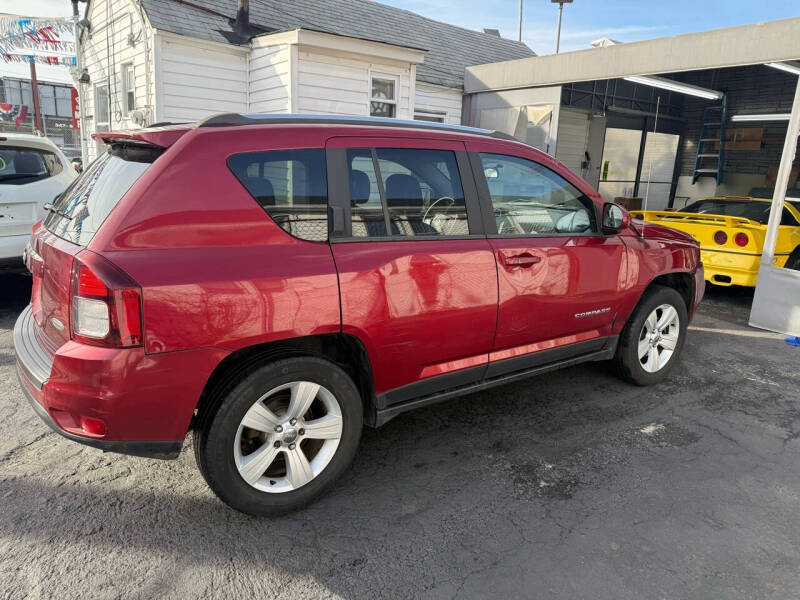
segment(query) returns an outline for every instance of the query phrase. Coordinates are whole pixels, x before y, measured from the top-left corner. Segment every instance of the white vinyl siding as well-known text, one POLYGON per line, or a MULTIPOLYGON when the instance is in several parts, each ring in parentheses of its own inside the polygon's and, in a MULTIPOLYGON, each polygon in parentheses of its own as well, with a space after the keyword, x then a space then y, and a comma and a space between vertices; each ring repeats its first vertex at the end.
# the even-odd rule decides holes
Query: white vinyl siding
MULTIPOLYGON (((83 60, 91 81, 89 85, 79 84, 79 92, 82 96, 87 134, 97 132, 94 87, 108 82, 111 102, 110 124, 100 126, 102 130, 131 128, 136 126, 124 112, 124 91, 122 65, 130 62, 133 68, 133 88, 136 108, 144 111, 152 122, 155 91, 151 72, 149 90, 146 60, 146 46, 152 61, 153 39, 152 30, 143 20, 133 0, 92 0, 88 20, 92 23, 92 32, 83 38, 83 60), (130 35, 135 41, 132 46, 128 40, 130 35)), ((90 159, 97 155, 97 145, 90 141, 88 145, 90 159)))
POLYGON ((416 113, 428 113, 440 115, 444 117, 444 123, 451 124, 461 124, 462 98, 462 94, 460 90, 421 82, 416 82, 415 103, 414 109, 416 113))
POLYGON ((183 122, 199 120, 218 112, 247 112, 247 55, 242 52, 221 47, 210 47, 199 42, 181 41, 164 36, 160 41, 160 59, 156 67, 160 84, 159 121, 183 122))
POLYGON ((407 65, 373 62, 368 58, 341 52, 300 47, 298 53, 296 111, 302 113, 317 113, 347 115, 369 115, 370 81, 370 73, 390 75, 397 78, 397 117, 403 119, 411 119, 409 94, 411 68, 407 65))
POLYGON ((260 113, 284 113, 290 111, 291 79, 291 50, 289 44, 280 44, 274 46, 256 47, 252 50, 249 60, 249 111, 260 113))
POLYGON ((556 150, 556 158, 566 165, 569 169, 578 174, 582 172, 581 165, 585 160, 585 153, 587 148, 589 125, 589 113, 582 111, 562 108, 560 112, 556 150))

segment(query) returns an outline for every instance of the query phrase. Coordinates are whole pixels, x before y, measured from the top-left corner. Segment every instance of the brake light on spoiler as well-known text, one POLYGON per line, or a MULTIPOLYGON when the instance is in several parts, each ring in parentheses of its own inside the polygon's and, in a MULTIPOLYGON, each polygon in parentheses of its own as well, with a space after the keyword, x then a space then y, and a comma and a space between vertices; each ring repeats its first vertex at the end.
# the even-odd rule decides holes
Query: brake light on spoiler
POLYGON ((133 347, 142 345, 141 289, 138 284, 104 258, 85 249, 75 257, 72 268, 70 300, 71 312, 70 327, 72 340, 87 344, 110 347, 133 347))

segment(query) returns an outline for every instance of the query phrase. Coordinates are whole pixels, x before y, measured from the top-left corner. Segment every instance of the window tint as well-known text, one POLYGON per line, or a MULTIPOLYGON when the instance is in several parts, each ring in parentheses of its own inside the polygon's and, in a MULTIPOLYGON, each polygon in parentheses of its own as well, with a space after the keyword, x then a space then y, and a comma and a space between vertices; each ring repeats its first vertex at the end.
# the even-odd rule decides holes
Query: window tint
POLYGON ((356 237, 386 236, 386 221, 388 216, 392 236, 460 236, 469 234, 465 199, 455 156, 453 151, 381 148, 374 151, 363 149, 348 151, 348 159, 351 195, 352 235, 356 237), (377 175, 372 161, 373 151, 378 167, 377 175))
POLYGON ((277 224, 296 237, 311 241, 324 241, 328 239, 327 190, 325 154, 323 149, 304 149, 300 150, 274 151, 240 154, 230 157, 227 162, 230 169, 248 191, 277 224))
POLYGON ((577 188, 560 176, 536 162, 517 157, 482 153, 480 157, 489 189, 498 231, 502 235, 548 235, 564 233, 582 234, 596 231, 593 203, 577 188))
POLYGON ((63 168, 61 163, 57 156, 53 153, 35 148, 25 147, 3 146, 0 149, 0 184, 20 185, 41 180, 61 172, 63 168))
POLYGON ((130 188, 149 166, 155 157, 142 158, 138 156, 132 160, 107 152, 91 164, 67 189, 58 199, 53 202, 54 206, 45 219, 44 224, 49 231, 71 242, 83 245, 88 243, 113 209, 130 188))

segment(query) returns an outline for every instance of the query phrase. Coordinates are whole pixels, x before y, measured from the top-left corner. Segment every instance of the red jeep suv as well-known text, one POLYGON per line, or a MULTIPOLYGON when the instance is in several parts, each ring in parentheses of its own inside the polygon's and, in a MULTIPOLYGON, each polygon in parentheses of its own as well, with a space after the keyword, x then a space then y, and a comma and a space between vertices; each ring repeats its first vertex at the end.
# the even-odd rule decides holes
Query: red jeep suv
POLYGON ((405 411, 583 361, 610 360, 624 379, 643 385, 661 381, 677 361, 691 316, 705 289, 698 244, 684 233, 631 219, 554 159, 502 134, 480 129, 387 119, 222 114, 193 125, 170 125, 131 132, 98 134, 108 148, 48 209, 49 215, 35 227, 24 257, 33 276, 32 301, 16 322, 14 337, 20 383, 38 416, 62 436, 100 449, 148 457, 176 458, 190 429, 199 470, 215 493, 232 507, 251 514, 274 515, 305 505, 341 476, 356 452, 363 425, 378 426, 405 411))

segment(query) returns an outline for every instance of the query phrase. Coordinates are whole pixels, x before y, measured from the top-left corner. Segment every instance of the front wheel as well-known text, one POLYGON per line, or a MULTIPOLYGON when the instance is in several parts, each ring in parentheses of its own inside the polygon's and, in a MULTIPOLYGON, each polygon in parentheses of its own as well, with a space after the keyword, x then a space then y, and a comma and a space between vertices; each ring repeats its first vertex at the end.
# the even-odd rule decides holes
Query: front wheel
POLYGON ((645 293, 621 334, 614 361, 617 371, 623 379, 642 386, 654 384, 663 380, 676 363, 684 344, 688 323, 688 313, 684 298, 672 287, 654 286, 645 293))
POLYGON ((255 516, 275 516, 300 508, 314 499, 338 479, 353 459, 361 435, 363 412, 359 394, 353 382, 343 370, 326 360, 308 357, 286 359, 255 368, 230 388, 212 417, 203 420, 195 439, 195 453, 201 473, 217 496, 235 509, 255 516))

